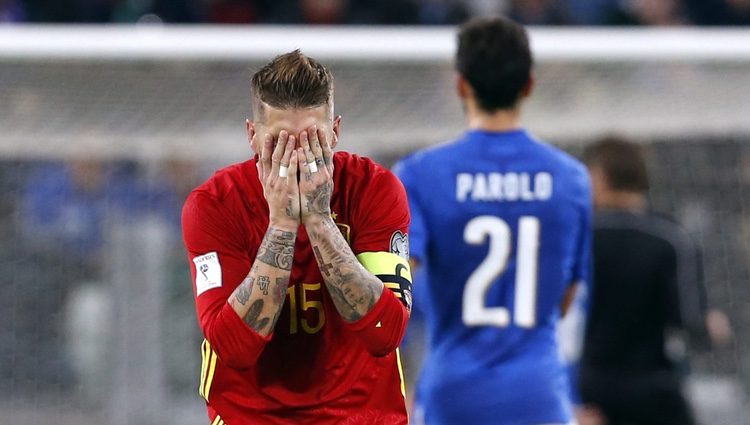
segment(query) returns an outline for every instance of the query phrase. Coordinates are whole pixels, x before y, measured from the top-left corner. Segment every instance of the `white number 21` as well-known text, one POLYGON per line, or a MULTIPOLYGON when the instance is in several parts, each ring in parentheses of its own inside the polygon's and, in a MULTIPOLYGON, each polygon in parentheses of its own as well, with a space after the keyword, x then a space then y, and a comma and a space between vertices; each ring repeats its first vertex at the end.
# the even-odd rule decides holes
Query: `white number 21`
MULTIPOLYGON (((512 236, 509 225, 501 219, 493 216, 479 216, 468 222, 464 230, 464 239, 467 244, 482 245, 489 235, 489 252, 477 269, 469 277, 463 295, 463 322, 468 326, 488 326, 507 327, 510 323, 510 311, 504 307, 489 307, 485 305, 487 292, 492 283, 506 270, 511 250, 512 236)), ((515 293, 513 320, 518 327, 531 328, 535 326, 536 320, 537 277, 540 222, 536 217, 522 216, 519 221, 517 243, 515 293)))

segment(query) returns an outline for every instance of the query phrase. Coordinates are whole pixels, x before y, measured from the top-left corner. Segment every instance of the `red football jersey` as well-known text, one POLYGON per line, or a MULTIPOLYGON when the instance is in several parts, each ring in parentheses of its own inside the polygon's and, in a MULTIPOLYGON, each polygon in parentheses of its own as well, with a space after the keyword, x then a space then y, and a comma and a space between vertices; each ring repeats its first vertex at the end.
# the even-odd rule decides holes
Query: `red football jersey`
MULTIPOLYGON (((406 328, 408 314, 397 293, 386 289, 372 311, 358 322, 347 324, 338 313, 327 290, 304 228, 299 227, 287 297, 273 333, 264 338, 247 326, 231 308, 227 299, 248 274, 269 223, 269 211, 256 170, 256 159, 224 168, 190 194, 183 211, 183 233, 190 260, 198 319, 205 337, 202 347, 203 363, 199 392, 206 400, 212 425, 315 424, 407 424, 403 378, 397 347, 406 328)), ((334 156, 334 190, 331 201, 332 217, 355 253, 391 251, 394 239, 405 238, 409 222, 408 204, 403 186, 391 172, 368 159, 338 151, 334 156)))

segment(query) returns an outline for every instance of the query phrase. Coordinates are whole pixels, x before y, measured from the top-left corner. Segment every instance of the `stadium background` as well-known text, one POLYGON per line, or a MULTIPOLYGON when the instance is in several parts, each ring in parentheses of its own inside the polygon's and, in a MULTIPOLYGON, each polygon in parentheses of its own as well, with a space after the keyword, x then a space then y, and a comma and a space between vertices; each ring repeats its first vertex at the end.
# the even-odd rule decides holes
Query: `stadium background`
MULTIPOLYGON (((468 16, 501 10, 530 25, 537 59, 537 90, 527 109, 525 122, 536 134, 574 153, 600 136, 616 132, 646 145, 653 179, 652 201, 656 209, 676 216, 702 245, 710 304, 729 314, 735 334, 729 346, 706 352, 691 352, 690 387, 699 415, 707 425, 750 424, 746 393, 750 388, 750 242, 750 30, 709 28, 702 25, 740 25, 750 23, 750 1, 663 1, 671 7, 653 9, 648 1, 462 1, 436 0, 373 2, 321 1, 75 1, 54 2, 0 0, 0 6, 0 81, 0 263, 3 276, 0 295, 0 423, 133 425, 205 423, 205 411, 197 393, 200 335, 195 321, 187 261, 180 242, 179 211, 185 194, 219 167, 249 157, 242 124, 249 113, 249 74, 275 54, 297 47, 331 65, 336 79, 336 109, 344 118, 341 148, 370 156, 388 165, 410 150, 453 138, 463 131, 461 107, 453 92, 453 26, 468 16), (233 26, 173 26, 160 23, 241 23, 233 26), (43 26, 39 23, 99 23, 95 26, 43 26), (293 27, 267 24, 302 24, 293 27)), ((422 337, 417 314, 404 345, 410 385, 418 368, 422 337)))

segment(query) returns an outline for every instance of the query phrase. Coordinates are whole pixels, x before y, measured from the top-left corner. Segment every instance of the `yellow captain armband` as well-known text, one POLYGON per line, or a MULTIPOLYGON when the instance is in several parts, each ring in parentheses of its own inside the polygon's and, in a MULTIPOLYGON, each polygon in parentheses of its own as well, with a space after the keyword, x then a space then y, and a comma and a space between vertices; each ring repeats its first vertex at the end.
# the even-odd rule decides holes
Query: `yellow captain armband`
POLYGON ((383 282, 386 288, 390 289, 401 301, 406 307, 408 311, 411 311, 412 303, 412 278, 409 264, 407 260, 398 255, 388 252, 366 252, 357 255, 357 259, 367 270, 373 274, 383 282))

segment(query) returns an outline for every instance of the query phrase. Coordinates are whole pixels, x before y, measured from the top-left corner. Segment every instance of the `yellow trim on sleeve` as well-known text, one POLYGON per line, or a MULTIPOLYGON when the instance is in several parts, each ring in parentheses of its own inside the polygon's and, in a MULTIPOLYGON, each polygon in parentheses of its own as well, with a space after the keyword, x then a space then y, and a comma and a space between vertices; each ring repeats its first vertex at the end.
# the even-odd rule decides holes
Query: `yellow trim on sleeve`
POLYGON ((212 350, 209 342, 205 338, 201 346, 202 361, 201 370, 201 374, 199 390, 199 395, 207 401, 209 397, 211 387, 214 376, 217 359, 217 354, 212 350))
POLYGON ((401 392, 403 397, 406 398, 406 394, 405 381, 402 365, 400 353, 400 348, 396 348, 396 356, 398 369, 401 385, 401 392))
POLYGON ((207 341, 206 342, 205 338, 201 345, 201 354, 202 358, 201 367, 201 375, 199 383, 199 395, 204 398, 204 390, 203 392, 204 387, 207 369, 208 363, 207 341))
POLYGON ((220 421, 221 423, 222 421, 219 415, 217 413, 217 415, 213 421, 211 425, 219 425, 220 421))
POLYGON ((388 252, 365 252, 357 255, 357 260, 370 272, 375 275, 398 275, 406 279, 411 282, 412 278, 408 261, 398 255, 388 252), (399 264, 404 267, 398 267, 399 264))
MULTIPOLYGON (((206 383, 204 393, 204 398, 208 401, 210 393, 211 387, 215 372, 215 368, 217 359, 216 353, 212 350, 210 352, 210 364, 208 370, 206 379, 206 383)), ((210 343, 209 348, 210 350, 210 343)))

